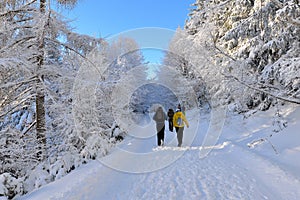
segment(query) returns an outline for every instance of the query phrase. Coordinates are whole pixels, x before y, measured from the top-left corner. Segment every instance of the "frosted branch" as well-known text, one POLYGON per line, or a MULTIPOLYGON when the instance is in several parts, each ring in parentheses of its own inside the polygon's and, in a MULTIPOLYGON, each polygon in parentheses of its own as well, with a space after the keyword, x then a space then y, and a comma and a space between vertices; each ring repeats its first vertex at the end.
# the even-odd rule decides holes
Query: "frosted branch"
POLYGON ((225 76, 225 78, 227 78, 232 79, 249 88, 260 92, 263 93, 267 94, 278 99, 288 102, 296 104, 300 104, 300 100, 296 99, 293 99, 287 98, 274 94, 271 93, 256 87, 250 85, 242 81, 238 78, 232 75, 227 75, 223 73, 221 74, 225 76))

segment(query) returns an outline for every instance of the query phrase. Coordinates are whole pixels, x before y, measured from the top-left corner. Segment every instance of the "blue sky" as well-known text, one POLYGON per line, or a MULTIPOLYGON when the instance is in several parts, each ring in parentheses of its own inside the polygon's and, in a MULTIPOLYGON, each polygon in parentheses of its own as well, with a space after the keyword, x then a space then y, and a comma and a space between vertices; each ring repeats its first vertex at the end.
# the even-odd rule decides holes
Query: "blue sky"
MULTIPOLYGON (((71 24, 75 29, 74 31, 82 34, 86 34, 91 36, 108 38, 125 31, 128 31, 134 29, 146 27, 157 27, 170 29, 175 31, 178 26, 183 27, 186 19, 189 12, 190 6, 196 0, 79 0, 77 6, 71 10, 64 10, 63 14, 70 19, 74 20, 71 24)), ((147 50, 144 54, 147 60, 151 62, 157 62, 161 53, 160 51, 152 52, 147 50)))

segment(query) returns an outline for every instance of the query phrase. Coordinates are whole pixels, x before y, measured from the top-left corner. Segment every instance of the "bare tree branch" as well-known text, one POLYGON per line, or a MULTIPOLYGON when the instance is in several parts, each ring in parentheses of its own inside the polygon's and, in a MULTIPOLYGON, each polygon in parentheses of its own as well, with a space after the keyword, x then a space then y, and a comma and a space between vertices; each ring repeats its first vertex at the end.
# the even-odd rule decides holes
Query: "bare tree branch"
POLYGON ((24 134, 25 136, 27 132, 32 128, 33 128, 36 123, 36 119, 27 129, 28 130, 24 131, 22 136, 21 137, 21 138, 24 137, 24 134))

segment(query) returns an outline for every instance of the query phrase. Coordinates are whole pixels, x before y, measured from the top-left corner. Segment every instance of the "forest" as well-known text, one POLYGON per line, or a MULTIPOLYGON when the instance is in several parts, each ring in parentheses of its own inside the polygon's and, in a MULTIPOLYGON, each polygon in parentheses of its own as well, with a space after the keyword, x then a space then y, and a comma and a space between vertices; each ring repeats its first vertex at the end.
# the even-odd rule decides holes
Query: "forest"
MULTIPOLYGON (((56 180, 90 161, 106 155, 128 134, 122 125, 113 117, 125 117, 127 111, 136 112, 150 112, 150 106, 140 104, 145 101, 143 95, 149 91, 155 90, 151 85, 136 92, 132 97, 130 105, 121 105, 117 109, 112 107, 111 103, 119 99, 114 94, 116 85, 121 82, 124 75, 138 66, 147 65, 137 42, 130 37, 119 37, 110 42, 105 38, 98 38, 73 32, 68 20, 55 10, 56 6, 71 10, 76 4, 78 0, 0 0, 0 177, 0 196, 15 198, 56 180)), ((226 106, 231 111, 247 118, 259 111, 266 111, 270 109, 277 109, 276 120, 282 122, 277 131, 284 129, 285 123, 280 114, 280 106, 292 104, 300 105, 300 5, 298 0, 215 0, 209 1, 195 0, 184 27, 177 29, 162 60, 162 65, 168 67, 161 69, 160 78, 167 82, 174 82, 174 76, 168 76, 171 70, 176 71, 193 89, 197 100, 196 104, 187 104, 188 109, 198 108, 206 112, 221 106, 226 106)), ((190 91, 180 87, 179 92, 183 102, 191 102, 190 91)), ((122 98, 133 85, 128 80, 118 95, 122 98)), ((144 74, 138 76, 132 75, 130 80, 147 81, 146 68, 144 74)), ((163 98, 168 95, 165 89, 159 89, 163 98)))

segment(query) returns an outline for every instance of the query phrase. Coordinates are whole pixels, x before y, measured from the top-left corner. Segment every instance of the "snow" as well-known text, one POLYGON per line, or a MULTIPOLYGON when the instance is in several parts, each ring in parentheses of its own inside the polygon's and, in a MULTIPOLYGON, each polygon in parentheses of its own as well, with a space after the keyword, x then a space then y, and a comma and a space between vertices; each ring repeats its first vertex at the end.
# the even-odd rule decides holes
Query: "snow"
POLYGON ((194 111, 187 112, 187 118, 191 126, 185 129, 183 147, 177 147, 176 134, 166 129, 165 147, 156 147, 155 128, 153 122, 144 131, 150 137, 144 138, 127 137, 112 153, 100 160, 91 162, 73 171, 64 177, 40 188, 18 199, 26 200, 43 199, 163 199, 268 199, 276 200, 283 199, 296 200, 300 198, 300 164, 299 160, 300 152, 300 137, 299 133, 300 125, 300 107, 290 106, 282 107, 282 113, 288 122, 287 128, 277 133, 273 133, 272 120, 275 111, 259 112, 245 119, 240 115, 234 115, 228 111, 226 121, 216 145, 204 145, 203 141, 209 131, 210 119, 208 115, 201 115, 198 126, 194 111), (251 148, 246 145, 253 141, 257 141, 262 138, 267 138, 271 143, 263 142, 251 148), (203 157, 203 150, 209 150, 208 155, 203 157), (279 154, 275 153, 270 143, 274 145, 279 154))

